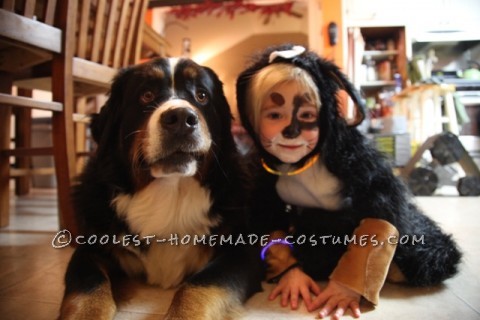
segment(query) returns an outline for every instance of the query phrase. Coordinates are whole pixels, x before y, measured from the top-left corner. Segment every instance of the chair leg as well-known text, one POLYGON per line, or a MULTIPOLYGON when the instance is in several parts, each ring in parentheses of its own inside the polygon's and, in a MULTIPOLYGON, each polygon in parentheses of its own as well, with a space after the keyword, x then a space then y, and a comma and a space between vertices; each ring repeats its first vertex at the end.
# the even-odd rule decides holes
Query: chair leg
MULTIPOLYGON (((72 112, 65 111, 61 113, 53 113, 52 129, 53 139, 53 150, 55 162, 55 170, 57 181, 57 185, 59 222, 60 228, 68 229, 73 234, 77 234, 77 227, 74 216, 71 195, 71 190, 72 182, 75 176, 75 152, 74 145, 72 112)), ((69 102, 64 102, 64 109, 72 108, 72 106, 67 106, 69 102)))
MULTIPOLYGON (((30 109, 20 109, 14 110, 15 118, 15 147, 31 147, 32 118, 32 113, 30 109)), ((18 195, 25 195, 29 193, 32 178, 30 175, 15 177, 15 193, 18 195)), ((15 167, 19 169, 31 169, 32 157, 15 157, 15 167)), ((28 97, 32 97, 32 90, 18 88, 18 95, 28 97)))
POLYGON ((0 177, 0 227, 8 226, 9 222, 10 206, 10 190, 9 186, 10 178, 10 165, 9 156, 2 153, 1 152, 3 150, 9 149, 10 145, 10 130, 11 108, 4 106, 0 106, 0 177))
POLYGON ((56 113, 53 117, 53 124, 52 128, 54 152, 55 166, 58 196, 59 221, 60 227, 68 229, 72 234, 76 234, 76 227, 71 199, 71 188, 75 173, 75 156, 74 149, 73 128, 72 113, 70 113, 70 119, 66 119, 65 113, 56 113))
POLYGON ((54 153, 55 168, 57 183, 59 218, 59 225, 61 229, 68 229, 74 236, 78 234, 78 225, 77 227, 71 196, 71 189, 75 175, 75 147, 73 113, 74 108, 73 85, 73 77, 71 73, 71 61, 63 59, 53 59, 53 72, 57 75, 52 81, 52 97, 54 101, 62 102, 64 108, 63 112, 54 112, 52 119, 52 134, 54 153))
POLYGON ((54 55, 52 63, 52 100, 62 103, 64 108, 63 112, 54 112, 52 120, 52 129, 55 167, 57 182, 59 213, 60 227, 68 229, 74 236, 78 235, 78 227, 76 223, 73 206, 71 199, 71 192, 72 182, 75 176, 75 146, 73 122, 74 99, 73 90, 73 73, 74 38, 76 23, 77 1, 59 1, 57 10, 68 13, 59 17, 58 21, 58 25, 64 32, 64 39, 65 43, 63 55, 54 55))
MULTIPOLYGON (((4 150, 10 149, 10 137, 11 107, 3 105, 0 105, 0 227, 8 226, 10 214, 10 192, 9 188, 10 176, 10 167, 9 156, 1 152, 4 150)), ((11 93, 11 79, 6 79, 8 78, 0 74, 0 92, 7 93, 11 93)))
MULTIPOLYGON (((85 157, 83 154, 87 152, 86 145, 86 127, 85 123, 75 123, 75 138, 76 160, 76 172, 81 172, 85 164, 85 157)), ((81 97, 76 99, 76 103, 75 104, 76 108, 76 112, 80 114, 86 114, 87 104, 87 97, 81 97)))

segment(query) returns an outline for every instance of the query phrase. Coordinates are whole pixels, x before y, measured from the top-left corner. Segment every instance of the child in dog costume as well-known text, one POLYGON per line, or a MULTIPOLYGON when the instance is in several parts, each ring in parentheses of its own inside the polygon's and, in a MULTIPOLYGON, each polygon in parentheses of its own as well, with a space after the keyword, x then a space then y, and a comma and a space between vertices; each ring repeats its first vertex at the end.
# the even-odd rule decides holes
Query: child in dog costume
POLYGON ((379 292, 386 279, 418 286, 436 285, 455 274, 461 255, 454 241, 416 207, 401 181, 393 175, 387 160, 377 151, 355 127, 364 119, 364 109, 358 93, 336 66, 299 46, 285 45, 270 48, 261 53, 246 70, 239 75, 237 82, 237 102, 242 123, 252 138, 256 147, 248 156, 255 176, 255 189, 252 207, 255 225, 259 234, 270 234, 270 242, 263 248, 262 255, 267 267, 267 281, 278 282, 269 299, 282 295, 282 305, 297 308, 298 298, 302 297, 309 312, 322 306, 319 316, 324 317, 330 314, 338 318, 349 308, 357 318, 360 314, 359 303, 361 297, 374 304, 378 304, 379 292), (341 114, 337 98, 340 89, 346 91, 356 105, 356 119, 349 123, 341 114), (329 279, 327 287, 321 291, 314 280, 329 279))

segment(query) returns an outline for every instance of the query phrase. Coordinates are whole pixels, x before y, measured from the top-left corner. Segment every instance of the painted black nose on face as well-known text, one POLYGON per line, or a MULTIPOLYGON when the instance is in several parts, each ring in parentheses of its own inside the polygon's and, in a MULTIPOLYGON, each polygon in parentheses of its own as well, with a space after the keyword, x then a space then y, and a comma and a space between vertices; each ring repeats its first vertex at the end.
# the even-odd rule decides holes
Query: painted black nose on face
POLYGON ((300 135, 301 131, 299 125, 295 121, 291 121, 293 122, 288 126, 283 129, 282 133, 283 137, 287 138, 288 139, 294 139, 298 137, 300 135))
POLYGON ((171 133, 178 134, 186 134, 191 132, 197 128, 199 121, 197 114, 192 109, 188 108, 176 108, 164 112, 160 118, 160 122, 163 129, 167 130, 171 133))

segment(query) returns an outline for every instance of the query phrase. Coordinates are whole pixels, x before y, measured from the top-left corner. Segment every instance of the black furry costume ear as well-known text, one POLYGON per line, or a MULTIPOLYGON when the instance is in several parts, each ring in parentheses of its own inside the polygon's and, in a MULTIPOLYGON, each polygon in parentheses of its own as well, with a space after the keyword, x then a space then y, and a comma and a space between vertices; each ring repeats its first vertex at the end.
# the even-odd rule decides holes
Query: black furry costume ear
MULTIPOLYGON (((262 155, 266 160, 278 164, 278 160, 263 149, 253 128, 253 124, 249 121, 247 106, 251 82, 254 76, 262 69, 270 64, 281 63, 292 64, 303 69, 308 72, 313 79, 318 89, 318 92, 322 105, 318 122, 321 132, 336 132, 340 128, 329 128, 337 126, 347 126, 354 127, 361 123, 365 117, 365 107, 359 93, 347 78, 336 65, 331 62, 321 58, 313 52, 307 51, 291 59, 287 59, 280 57, 276 57, 271 63, 269 60, 271 53, 275 51, 281 51, 290 50, 295 46, 290 44, 270 47, 254 58, 250 66, 239 75, 236 86, 237 92, 237 105, 241 120, 243 125, 254 140, 262 155), (339 90, 344 90, 350 97, 353 101, 356 108, 355 117, 352 121, 348 122, 341 113, 338 98, 339 90)), ((302 165, 310 156, 319 152, 323 143, 326 138, 326 134, 321 134, 319 141, 316 147, 312 152, 297 163, 298 165, 302 165)))

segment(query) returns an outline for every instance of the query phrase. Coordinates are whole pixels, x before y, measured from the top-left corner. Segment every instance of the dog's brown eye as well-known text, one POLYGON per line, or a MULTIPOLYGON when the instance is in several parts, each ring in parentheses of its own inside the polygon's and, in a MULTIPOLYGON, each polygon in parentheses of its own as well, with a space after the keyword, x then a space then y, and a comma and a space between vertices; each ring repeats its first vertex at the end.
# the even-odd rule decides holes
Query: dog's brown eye
POLYGON ((141 101, 144 105, 145 104, 152 102, 155 98, 155 97, 154 93, 150 91, 147 91, 143 93, 141 97, 141 101))
POLYGON ((198 90, 200 91, 197 91, 195 97, 198 102, 203 104, 208 102, 208 96, 206 92, 202 90, 198 90))

